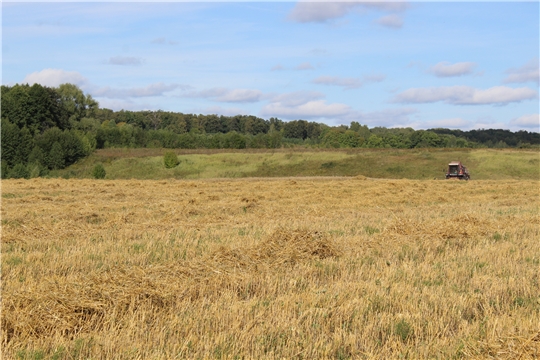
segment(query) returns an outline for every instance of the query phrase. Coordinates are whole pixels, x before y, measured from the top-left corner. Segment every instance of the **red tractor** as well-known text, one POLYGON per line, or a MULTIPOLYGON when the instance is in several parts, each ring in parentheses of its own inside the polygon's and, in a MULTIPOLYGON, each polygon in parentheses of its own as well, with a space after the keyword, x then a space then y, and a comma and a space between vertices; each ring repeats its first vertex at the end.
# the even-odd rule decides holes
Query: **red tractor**
POLYGON ((452 161, 454 162, 450 162, 448 166, 448 170, 446 174, 446 179, 451 179, 468 180, 470 179, 470 175, 466 167, 459 161, 452 161))

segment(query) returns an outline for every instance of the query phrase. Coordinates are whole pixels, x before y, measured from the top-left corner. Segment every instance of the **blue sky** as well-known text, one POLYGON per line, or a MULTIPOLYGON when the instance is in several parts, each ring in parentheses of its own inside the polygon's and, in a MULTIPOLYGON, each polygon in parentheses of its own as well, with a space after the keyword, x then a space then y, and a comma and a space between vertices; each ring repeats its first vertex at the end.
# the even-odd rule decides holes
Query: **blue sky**
POLYGON ((493 128, 539 131, 539 2, 405 2, 391 3, 375 1, 365 3, 307 2, 180 2, 158 3, 121 2, 105 3, 28 3, 6 2, 2 3, 2 84, 31 83, 54 86, 67 82, 76 84, 104 107, 116 110, 156 110, 223 115, 250 114, 265 118, 276 117, 285 120, 303 119, 335 125, 356 121, 369 126, 428 128, 443 127, 464 129, 493 128))

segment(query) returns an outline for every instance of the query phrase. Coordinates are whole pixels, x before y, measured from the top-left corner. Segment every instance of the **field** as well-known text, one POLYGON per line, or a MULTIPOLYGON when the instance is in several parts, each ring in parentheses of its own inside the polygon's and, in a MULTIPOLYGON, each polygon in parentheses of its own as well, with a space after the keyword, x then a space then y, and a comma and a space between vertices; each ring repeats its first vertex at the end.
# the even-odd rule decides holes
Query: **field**
POLYGON ((361 177, 183 180, 139 180, 39 179, 2 181, 2 359, 157 359, 190 358, 243 359, 476 358, 527 359, 540 358, 540 205, 538 180, 480 180, 467 182, 436 180, 384 180, 361 177))
POLYGON ((164 149, 107 149, 97 150, 94 154, 69 168, 52 172, 53 177, 74 178, 92 178, 92 170, 95 164, 102 163, 107 171, 107 179, 185 179, 265 177, 314 176, 352 176, 361 175, 372 178, 401 179, 443 179, 448 161, 461 160, 471 171, 474 180, 502 180, 519 179, 540 180, 540 153, 536 150, 497 149, 414 149, 410 150, 396 149, 322 149, 292 148, 290 149, 262 150, 255 149, 234 151, 228 150, 175 150, 181 163, 176 168, 166 169, 163 163, 164 149))

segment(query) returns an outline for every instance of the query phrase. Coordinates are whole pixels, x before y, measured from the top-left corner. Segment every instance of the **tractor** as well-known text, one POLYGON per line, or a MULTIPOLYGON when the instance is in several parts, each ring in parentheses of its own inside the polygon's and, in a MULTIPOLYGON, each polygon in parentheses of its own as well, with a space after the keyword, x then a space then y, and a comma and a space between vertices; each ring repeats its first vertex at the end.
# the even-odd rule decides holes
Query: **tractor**
POLYGON ((470 180, 470 175, 466 167, 459 161, 453 161, 448 164, 448 170, 446 173, 446 179, 470 180))

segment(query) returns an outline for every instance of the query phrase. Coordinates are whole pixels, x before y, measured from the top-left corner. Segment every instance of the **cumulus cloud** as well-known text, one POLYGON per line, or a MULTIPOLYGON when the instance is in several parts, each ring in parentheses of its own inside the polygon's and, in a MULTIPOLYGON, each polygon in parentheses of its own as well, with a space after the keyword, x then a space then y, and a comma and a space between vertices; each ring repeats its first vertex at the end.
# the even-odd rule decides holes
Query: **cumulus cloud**
POLYGON ((321 23, 333 19, 339 18, 344 16, 360 4, 354 3, 312 2, 299 2, 289 14, 288 19, 293 21, 302 23, 313 22, 317 22, 321 23))
POLYGON ((402 27, 403 25, 403 19, 399 16, 395 14, 391 14, 391 15, 384 16, 380 18, 376 21, 379 25, 386 27, 397 29, 402 27))
POLYGON ((303 23, 314 22, 323 23, 343 17, 352 11, 371 10, 398 12, 406 10, 409 5, 403 1, 388 2, 380 1, 373 1, 364 3, 350 2, 298 2, 288 16, 288 19, 295 22, 303 23))
POLYGON ((325 118, 330 119, 343 118, 351 114, 353 111, 348 105, 339 103, 328 103, 323 99, 324 95, 318 92, 304 91, 290 93, 277 95, 271 99, 269 103, 262 108, 260 113, 262 116, 275 117, 281 117, 287 119, 314 119, 325 118))
POLYGON ((29 74, 23 79, 22 83, 27 83, 31 85, 37 83, 46 86, 53 87, 57 87, 62 84, 68 83, 74 84, 80 86, 87 84, 87 79, 79 73, 75 71, 67 71, 60 69, 52 69, 50 68, 29 74))
POLYGON ((312 81, 313 83, 318 84, 327 85, 340 86, 346 89, 360 88, 364 84, 360 78, 347 78, 327 76, 320 76, 312 81))
POLYGON ((428 71, 438 77, 451 77, 460 76, 472 73, 474 68, 477 65, 473 62, 460 62, 452 64, 448 62, 440 62, 430 68, 428 71))
POLYGON ((534 82, 538 85, 540 83, 539 62, 539 58, 534 58, 522 66, 518 68, 512 68, 507 71, 508 76, 504 79, 504 83, 517 83, 534 82))
POLYGON ((530 128, 534 130, 538 131, 540 127, 540 114, 531 114, 527 115, 524 115, 518 118, 511 120, 510 124, 513 125, 521 127, 530 128))
POLYGON ((308 70, 313 69, 313 66, 308 62, 304 62, 295 67, 295 70, 308 70))
POLYGON ((292 106, 290 107, 298 106, 305 103, 310 101, 323 99, 326 96, 322 93, 314 91, 296 91, 296 92, 281 94, 274 96, 270 99, 270 102, 275 103, 280 103, 286 106, 292 106))
POLYGON ((488 104, 497 105, 505 105, 509 103, 533 99, 538 97, 537 92, 529 88, 513 88, 502 86, 498 86, 483 90, 465 86, 453 86, 449 87, 413 88, 404 91, 400 93, 394 98, 394 102, 403 103, 432 103, 441 101, 454 105, 484 105, 488 104))
POLYGON ((238 89, 216 88, 211 88, 206 90, 191 92, 183 95, 187 97, 202 98, 207 98, 212 99, 216 101, 223 102, 235 102, 242 103, 255 102, 260 101, 264 94, 261 91, 253 89, 238 89))
POLYGON ((311 81, 316 84, 328 85, 335 86, 339 86, 345 89, 351 89, 358 88, 369 82, 380 82, 385 79, 385 75, 372 75, 368 76, 364 76, 363 78, 334 77, 330 76, 321 76, 311 81))
POLYGON ((120 65, 124 66, 135 65, 141 65, 144 61, 140 58, 135 57, 131 57, 115 56, 117 57, 112 57, 107 60, 106 63, 112 65, 120 65))
POLYGON ((135 87, 127 89, 117 89, 109 87, 103 87, 96 90, 92 92, 93 96, 97 97, 116 98, 118 99, 134 97, 138 98, 141 97, 151 97, 164 95, 164 93, 172 91, 178 89, 185 89, 189 88, 189 86, 178 84, 171 84, 167 85, 161 82, 142 87, 135 87))
POLYGON ((470 122, 461 118, 450 118, 448 119, 444 119, 428 121, 422 123, 421 126, 423 128, 441 128, 458 129, 462 129, 466 128, 470 126, 470 122))
POLYGON ((383 126, 388 127, 403 126, 411 123, 410 116, 418 112, 417 110, 413 108, 406 107, 404 108, 386 109, 378 111, 370 112, 362 112, 354 114, 355 119, 351 119, 370 126, 383 126))
POLYGON ((270 116, 283 117, 288 119, 295 118, 307 119, 318 118, 331 118, 342 117, 350 113, 352 110, 348 105, 339 103, 327 104, 325 100, 318 100, 314 101, 310 101, 296 106, 288 106, 279 102, 274 102, 264 106, 261 111, 261 114, 265 116, 270 116))

